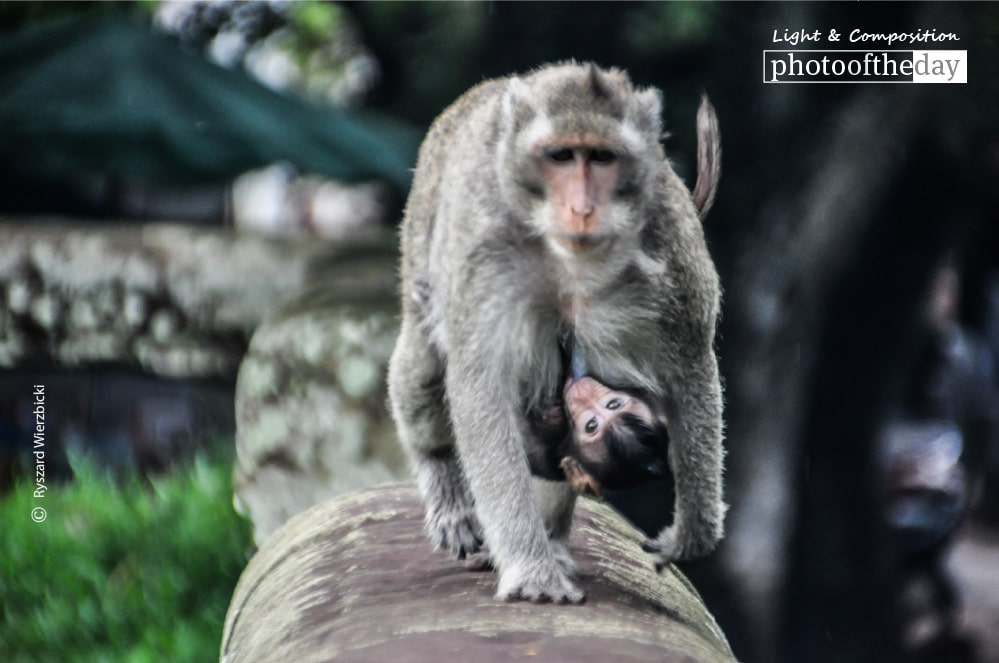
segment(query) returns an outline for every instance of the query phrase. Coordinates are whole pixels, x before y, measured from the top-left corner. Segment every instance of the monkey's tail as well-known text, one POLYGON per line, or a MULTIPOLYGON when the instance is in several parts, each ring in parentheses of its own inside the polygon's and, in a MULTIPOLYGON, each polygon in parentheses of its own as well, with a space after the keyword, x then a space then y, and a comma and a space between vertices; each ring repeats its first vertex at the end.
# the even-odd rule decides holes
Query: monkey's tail
POLYGON ((692 197, 699 216, 703 220, 713 205, 720 178, 721 168, 721 156, 720 133, 716 113, 706 94, 702 94, 701 102, 697 115, 697 178, 692 197))

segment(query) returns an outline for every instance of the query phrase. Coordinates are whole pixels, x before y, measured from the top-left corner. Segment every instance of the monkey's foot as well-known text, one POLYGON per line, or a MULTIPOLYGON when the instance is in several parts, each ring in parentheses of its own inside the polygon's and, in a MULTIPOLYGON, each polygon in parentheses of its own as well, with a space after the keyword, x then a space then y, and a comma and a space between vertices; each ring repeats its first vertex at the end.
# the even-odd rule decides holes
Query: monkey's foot
POLYGON ((482 547, 483 540, 481 527, 475 515, 470 511, 444 512, 433 513, 428 510, 427 519, 427 527, 430 537, 435 548, 445 550, 455 559, 464 559, 468 556, 477 553, 482 547))
POLYGON ((536 603, 551 602, 561 604, 581 604, 585 599, 585 595, 570 579, 557 562, 538 567, 528 568, 520 566, 510 567, 501 573, 496 598, 507 601, 524 600, 536 603))

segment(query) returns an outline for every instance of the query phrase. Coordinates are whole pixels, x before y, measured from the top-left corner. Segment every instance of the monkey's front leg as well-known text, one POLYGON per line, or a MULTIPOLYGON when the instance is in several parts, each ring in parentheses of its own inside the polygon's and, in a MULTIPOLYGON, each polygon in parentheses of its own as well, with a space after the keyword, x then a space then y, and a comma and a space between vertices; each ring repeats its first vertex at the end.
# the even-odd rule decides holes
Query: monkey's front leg
POLYGON ((488 367, 498 367, 502 364, 480 356, 466 357, 454 351, 448 361, 447 390, 456 442, 492 562, 499 574, 497 598, 577 603, 584 599, 583 592, 574 585, 556 555, 549 538, 541 511, 536 503, 523 442, 526 427, 518 408, 514 377, 488 367))
POLYGON ((673 525, 662 530, 656 538, 645 542, 643 549, 656 555, 657 569, 673 561, 698 557, 709 554, 721 539, 726 508, 722 498, 722 397, 716 359, 710 349, 687 366, 682 380, 683 388, 675 390, 677 396, 668 409, 668 428, 670 437, 669 458, 674 477, 676 501, 673 525))

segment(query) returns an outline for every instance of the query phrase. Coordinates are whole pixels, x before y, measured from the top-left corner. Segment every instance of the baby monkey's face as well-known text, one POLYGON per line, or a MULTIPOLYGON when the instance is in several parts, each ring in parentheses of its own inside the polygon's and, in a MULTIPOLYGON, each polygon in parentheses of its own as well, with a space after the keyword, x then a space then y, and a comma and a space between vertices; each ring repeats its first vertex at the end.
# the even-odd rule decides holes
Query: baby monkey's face
POLYGON ((603 489, 626 490, 668 476, 668 434, 665 417, 655 415, 654 402, 638 392, 611 388, 590 377, 567 380, 563 394, 563 431, 567 422, 571 433, 563 438, 557 450, 561 458, 559 465, 576 492, 600 497, 603 489))
POLYGON ((585 449, 584 445, 601 441, 606 430, 625 414, 631 414, 652 425, 654 415, 646 403, 625 392, 614 390, 588 376, 576 379, 569 378, 564 389, 564 400, 575 438, 580 446, 585 449))

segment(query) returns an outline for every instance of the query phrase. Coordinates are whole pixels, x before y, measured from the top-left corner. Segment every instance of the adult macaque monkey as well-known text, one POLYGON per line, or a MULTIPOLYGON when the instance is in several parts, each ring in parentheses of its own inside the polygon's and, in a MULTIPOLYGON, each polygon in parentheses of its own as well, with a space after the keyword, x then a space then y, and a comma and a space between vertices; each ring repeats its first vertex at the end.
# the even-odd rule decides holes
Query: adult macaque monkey
POLYGON ((609 384, 633 386, 657 400, 669 423, 669 459, 677 490, 674 523, 645 545, 659 564, 708 553, 722 536, 722 399, 713 342, 719 306, 718 278, 704 241, 698 211, 707 212, 717 183, 719 147, 713 110, 705 100, 699 113, 697 202, 667 163, 661 145, 660 92, 634 87, 624 72, 571 63, 545 67, 526 76, 488 81, 470 90, 436 120, 422 146, 402 229, 403 326, 390 365, 389 390, 399 435, 414 464, 432 542, 461 559, 485 546, 499 575, 498 598, 580 603, 584 594, 573 582, 567 543, 575 495, 569 483, 544 482, 536 500, 525 449, 533 443, 530 419, 561 394, 563 373, 561 352, 570 337, 585 355, 591 372, 609 384), (427 302, 411 295, 417 281, 429 284, 427 302))

